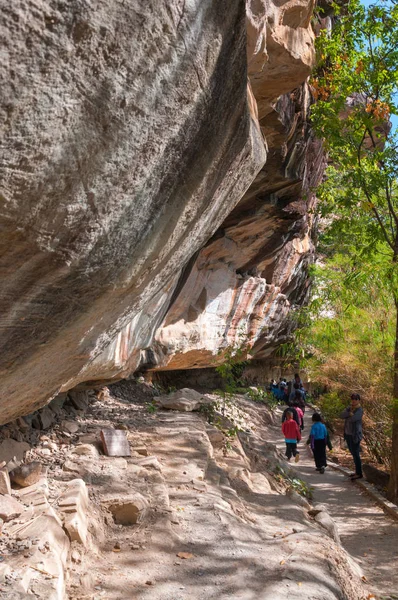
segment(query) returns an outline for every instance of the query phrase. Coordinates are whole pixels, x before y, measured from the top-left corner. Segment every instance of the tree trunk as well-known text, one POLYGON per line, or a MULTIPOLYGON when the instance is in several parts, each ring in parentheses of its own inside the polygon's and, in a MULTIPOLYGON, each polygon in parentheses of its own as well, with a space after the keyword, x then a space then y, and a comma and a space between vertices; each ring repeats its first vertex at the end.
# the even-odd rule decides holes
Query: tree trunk
POLYGON ((393 413, 392 442, 391 471, 389 485, 387 495, 389 500, 397 504, 398 502, 398 301, 395 302, 396 310, 396 331, 394 357, 394 375, 393 398, 393 405, 392 409, 393 413))

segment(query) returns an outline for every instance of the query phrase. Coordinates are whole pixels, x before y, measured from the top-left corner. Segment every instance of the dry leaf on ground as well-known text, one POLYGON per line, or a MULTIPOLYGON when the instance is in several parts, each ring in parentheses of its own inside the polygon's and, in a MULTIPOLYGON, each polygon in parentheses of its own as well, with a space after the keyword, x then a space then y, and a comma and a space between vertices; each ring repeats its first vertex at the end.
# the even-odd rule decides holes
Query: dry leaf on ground
POLYGON ((182 559, 189 559, 193 558, 194 555, 192 553, 188 552, 178 552, 176 556, 182 559))

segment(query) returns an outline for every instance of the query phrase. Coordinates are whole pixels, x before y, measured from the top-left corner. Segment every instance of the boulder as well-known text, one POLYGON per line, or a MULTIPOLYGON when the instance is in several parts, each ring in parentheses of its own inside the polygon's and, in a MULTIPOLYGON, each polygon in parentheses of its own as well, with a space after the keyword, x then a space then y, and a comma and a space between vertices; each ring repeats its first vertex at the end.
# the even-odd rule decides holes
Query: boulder
POLYGON ((22 487, 27 487, 32 485, 39 481, 42 475, 42 467, 41 463, 37 461, 33 461, 33 462, 22 465, 10 471, 10 478, 11 482, 16 484, 22 487))
POLYGON ((213 402, 210 398, 203 394, 201 394, 194 390, 187 387, 164 396, 160 396, 156 399, 156 403, 160 405, 163 408, 170 410, 175 410, 185 412, 198 411, 203 404, 209 404, 213 402))
POLYGON ((76 421, 72 421, 64 420, 61 423, 62 428, 66 431, 71 434, 77 433, 79 429, 79 425, 76 421))
POLYGON ((99 457, 99 453, 96 447, 92 444, 82 444, 77 446, 72 449, 71 454, 73 454, 81 456, 87 456, 92 458, 95 459, 99 457))
POLYGON ((39 411, 39 416, 41 423, 41 428, 44 430, 48 429, 54 422, 56 418, 56 416, 54 412, 47 406, 45 407, 39 411))
POLYGON ((88 391, 77 391, 73 390, 68 393, 69 400, 73 407, 77 410, 86 411, 88 407, 89 403, 89 398, 88 391))
POLYGON ((0 495, 0 518, 6 522, 11 520, 20 516, 25 509, 23 505, 10 495, 0 495))
POLYGON ((49 406, 53 412, 57 415, 61 415, 63 407, 65 402, 67 398, 67 394, 65 393, 61 393, 54 397, 49 404, 49 406))
POLYGON ((4 116, 0 177, 8 182, 4 191, 1 272, 7 295, 1 311, 7 326, 2 335, 1 369, 3 402, 0 413, 2 423, 45 403, 60 390, 73 388, 83 381, 112 379, 134 370, 141 362, 141 352, 149 347, 154 333, 172 299, 180 275, 193 254, 202 247, 240 199, 266 160, 266 150, 257 120, 248 107, 245 3, 240 0, 226 2, 161 0, 126 2, 91 2, 37 3, 14 0, 2 17, 2 31, 8 58, 1 65, 3 86, 0 101, 0 113, 4 116), (124 325, 130 328, 124 341, 118 336, 124 325))
POLYGON ((19 442, 15 440, 11 439, 5 439, 0 445, 0 461, 4 461, 7 463, 15 457, 17 461, 22 461, 24 458, 26 452, 30 450, 30 445, 25 442, 19 442))

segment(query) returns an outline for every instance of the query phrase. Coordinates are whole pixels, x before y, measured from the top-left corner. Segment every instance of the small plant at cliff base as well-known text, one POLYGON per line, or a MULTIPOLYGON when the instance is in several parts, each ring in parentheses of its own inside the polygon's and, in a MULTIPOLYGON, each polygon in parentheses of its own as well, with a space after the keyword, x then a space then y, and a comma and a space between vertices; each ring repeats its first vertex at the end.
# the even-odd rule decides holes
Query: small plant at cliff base
POLYGON ((242 386, 242 382, 240 378, 247 363, 245 359, 248 353, 249 345, 242 344, 238 346, 230 346, 225 349, 218 352, 218 356, 222 356, 223 363, 217 366, 215 370, 221 377, 223 381, 223 389, 220 393, 223 399, 222 413, 224 414, 227 403, 233 401, 239 390, 242 386))
POLYGON ((247 394, 252 401, 264 404, 272 409, 278 406, 279 402, 272 393, 266 391, 261 389, 253 389, 249 388, 247 391, 247 394))
POLYGON ((146 407, 149 414, 154 414, 157 412, 158 408, 154 402, 155 401, 151 401, 146 403, 146 407))
POLYGON ((232 448, 230 440, 238 435, 239 431, 242 431, 241 427, 237 424, 235 424, 235 418, 229 413, 228 415, 229 409, 233 408, 235 413, 237 412, 236 407, 232 407, 227 405, 226 409, 227 415, 225 416, 220 414, 220 403, 216 402, 201 405, 199 410, 205 417, 208 423, 220 430, 224 435, 224 440, 222 448, 224 455, 232 448), (225 423, 226 419, 231 422, 231 427, 225 427, 225 423))
POLYGON ((387 258, 381 266, 383 284, 390 292, 395 310, 396 330, 395 334, 392 414, 393 418, 391 473, 388 495, 391 500, 398 501, 398 234, 398 142, 388 122, 389 116, 398 113, 395 102, 398 88, 398 5, 396 1, 363 7, 358 0, 351 0, 340 15, 337 5, 335 23, 331 33, 324 30, 318 38, 318 67, 312 81, 313 93, 317 101, 312 110, 312 122, 319 136, 323 138, 330 161, 326 182, 320 191, 321 214, 331 221, 330 229, 342 244, 355 244, 357 260, 372 255, 387 258))
POLYGON ((286 484, 289 488, 294 490, 302 496, 308 499, 312 499, 313 493, 313 488, 306 482, 300 478, 295 476, 291 473, 286 471, 281 467, 277 465, 274 470, 275 479, 286 484))

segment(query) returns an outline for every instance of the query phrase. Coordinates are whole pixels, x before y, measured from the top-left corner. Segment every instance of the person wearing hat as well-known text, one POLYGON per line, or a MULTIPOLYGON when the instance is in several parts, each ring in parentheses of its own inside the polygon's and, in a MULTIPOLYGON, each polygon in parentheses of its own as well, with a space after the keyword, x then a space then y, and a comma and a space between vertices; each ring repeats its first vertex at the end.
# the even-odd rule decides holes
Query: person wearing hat
POLYGON ((353 393, 351 396, 351 405, 344 410, 340 417, 345 420, 344 429, 344 438, 347 444, 349 450, 353 457, 355 466, 355 473, 350 474, 351 480, 359 479, 363 477, 361 460, 360 455, 360 443, 363 437, 362 428, 362 424, 363 410, 360 403, 361 401, 359 394, 353 393))

